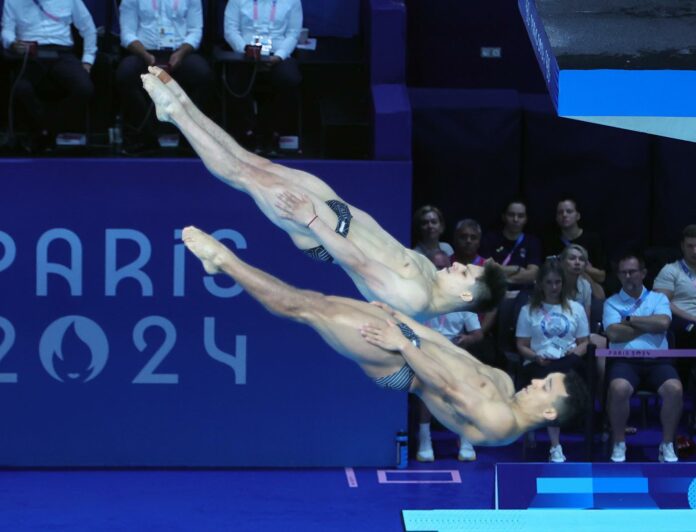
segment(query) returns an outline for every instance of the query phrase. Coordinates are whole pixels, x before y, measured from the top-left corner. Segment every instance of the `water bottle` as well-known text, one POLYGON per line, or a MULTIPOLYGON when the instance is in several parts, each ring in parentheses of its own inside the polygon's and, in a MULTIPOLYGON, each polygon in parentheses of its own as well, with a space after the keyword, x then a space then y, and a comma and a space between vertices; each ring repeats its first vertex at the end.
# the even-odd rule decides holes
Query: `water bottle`
POLYGON ((115 118, 114 128, 109 128, 109 140, 112 145, 120 146, 123 141, 123 126, 121 114, 117 114, 115 118))
POLYGON ((397 432, 396 439, 396 467, 399 469, 404 469, 408 467, 408 435, 406 431, 400 430, 402 431, 397 432))

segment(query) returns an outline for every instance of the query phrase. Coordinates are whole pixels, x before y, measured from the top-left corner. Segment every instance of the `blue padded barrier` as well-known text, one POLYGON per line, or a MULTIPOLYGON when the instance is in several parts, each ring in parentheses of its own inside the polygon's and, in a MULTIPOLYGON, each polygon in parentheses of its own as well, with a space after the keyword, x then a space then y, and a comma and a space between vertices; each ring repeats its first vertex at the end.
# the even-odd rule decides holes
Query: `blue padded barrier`
POLYGON ((374 115, 374 160, 411 160, 411 109, 406 87, 402 84, 381 84, 372 86, 373 111, 374 115))

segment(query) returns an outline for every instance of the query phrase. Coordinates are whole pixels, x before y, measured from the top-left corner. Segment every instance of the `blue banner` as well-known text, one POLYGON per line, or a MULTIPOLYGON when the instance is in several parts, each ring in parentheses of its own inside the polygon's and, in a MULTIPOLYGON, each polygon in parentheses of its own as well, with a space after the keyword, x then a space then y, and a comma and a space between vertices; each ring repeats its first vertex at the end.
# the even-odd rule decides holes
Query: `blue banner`
MULTIPOLYGON (((3 406, 3 429, 0 433, 0 466, 288 466, 389 465, 394 463, 394 434, 406 424, 406 395, 380 390, 353 364, 335 353, 309 328, 271 315, 229 278, 207 276, 197 260, 180 244, 180 230, 191 223, 217 236, 246 261, 298 287, 360 298, 342 269, 310 260, 293 246, 286 234, 271 224, 247 196, 214 179, 198 160, 4 160, 0 231, 0 401, 3 406)), ((372 213, 385 228, 404 242, 408 237, 410 213, 410 165, 404 163, 328 162, 303 161, 297 165, 323 178, 347 201, 372 213)))

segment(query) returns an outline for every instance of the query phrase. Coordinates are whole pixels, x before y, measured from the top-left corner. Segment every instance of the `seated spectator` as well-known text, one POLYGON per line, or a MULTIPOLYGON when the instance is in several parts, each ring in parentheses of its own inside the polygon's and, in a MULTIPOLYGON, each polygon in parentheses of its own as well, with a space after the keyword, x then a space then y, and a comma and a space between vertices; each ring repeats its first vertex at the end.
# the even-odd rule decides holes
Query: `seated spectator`
POLYGON ((414 234, 414 250, 424 255, 441 249, 449 258, 454 252, 452 246, 446 242, 442 242, 439 240, 445 229, 445 224, 444 217, 440 209, 431 205, 425 205, 416 210, 413 216, 412 226, 414 234))
POLYGON ((502 230, 486 233, 481 245, 481 255, 494 261, 501 266, 507 278, 509 292, 531 286, 536 277, 541 259, 540 243, 537 237, 524 233, 524 228, 527 222, 527 210, 525 202, 519 199, 514 199, 508 203, 502 216, 503 226, 502 230))
MULTIPOLYGON (((468 349, 473 345, 482 340, 483 336, 478 318, 475 313, 464 311, 445 314, 425 321, 424 325, 441 333, 456 345, 464 349, 468 349)), ((419 400, 419 449, 417 453, 417 460, 423 462, 435 461, 430 432, 432 416, 423 402, 419 400)), ((476 454, 472 444, 461 438, 458 456, 459 461, 472 461, 476 459, 476 454)), ((448 256, 444 251, 437 249, 427 255, 439 270, 450 266, 450 261, 448 256)))
POLYGON ((159 148, 155 111, 150 104, 150 100, 142 86, 141 74, 146 73, 148 66, 157 65, 170 73, 191 97, 195 104, 204 112, 209 112, 213 81, 213 73, 207 61, 195 51, 200 46, 203 30, 202 0, 154 0, 150 1, 122 0, 120 7, 121 44, 130 54, 123 58, 116 71, 116 83, 120 94, 124 126, 123 137, 123 150, 125 154, 136 155, 159 148))
MULTIPOLYGON (((682 384, 670 359, 660 358, 613 358, 607 365, 607 379, 608 383, 607 408, 614 443, 611 460, 615 462, 625 462, 625 429, 630 410, 630 398, 639 387, 655 391, 660 395, 662 402, 660 417, 662 424, 662 441, 659 446, 658 457, 660 462, 678 462, 673 445, 675 434, 682 413, 682 384)), ((643 350, 668 349, 666 333, 670 325, 671 315, 669 301, 664 294, 648 290, 642 285, 647 273, 644 260, 635 254, 627 254, 619 260, 617 270, 622 289, 619 293, 607 299, 604 305, 604 327, 612 349, 638 349, 643 350)))
POLYGON ((476 221, 472 219, 463 219, 458 222, 455 228, 454 235, 454 253, 451 257, 451 260, 464 264, 474 264, 480 266, 484 264, 485 260, 479 253, 482 232, 480 224, 476 221))
MULTIPOLYGON (((582 358, 586 352, 589 336, 588 320, 584 308, 578 303, 568 298, 566 280, 563 269, 555 258, 544 262, 538 273, 536 283, 529 303, 522 308, 516 326, 516 344, 519 353, 524 360, 523 372, 529 383, 536 379, 544 379, 548 374, 556 372, 567 373, 573 370, 582 369, 582 358)), ((550 441, 549 462, 565 462, 566 458, 560 443, 560 426, 547 426, 550 441)))
POLYGON ((682 232, 681 245, 682 259, 666 265, 661 269, 653 284, 653 290, 665 294, 669 300, 672 313, 672 320, 671 327, 675 334, 677 346, 683 348, 696 348, 696 225, 687 225, 682 232))
POLYGON ((303 21, 301 0, 228 0, 224 16, 224 28, 225 40, 235 52, 244 53, 247 46, 258 43, 264 46, 264 53, 267 49, 270 55, 262 56, 258 63, 240 62, 230 65, 230 84, 233 92, 246 95, 241 98, 239 108, 240 116, 234 119, 240 126, 241 140, 247 149, 253 150, 258 147, 259 139, 271 150, 277 149, 280 136, 299 136, 297 119, 300 94, 301 75, 296 61, 291 56, 297 44, 303 21), (257 74, 268 77, 272 91, 272 101, 269 108, 260 107, 257 121, 251 87, 257 74))
MULTIPOLYGON (((480 266, 484 264, 485 260, 479 253, 482 232, 480 224, 472 219, 463 219, 456 224, 453 241, 454 247, 454 254, 449 258, 453 262, 458 262, 465 265, 472 264, 480 266)), ((499 354, 496 350, 496 343, 493 337, 493 328, 497 314, 497 308, 488 312, 478 314, 484 339, 469 348, 474 356, 486 364, 501 368, 505 365, 503 361, 499 359, 499 354)))
MULTIPOLYGON (((563 269, 568 289, 568 297, 582 305, 589 321, 591 317, 592 298, 602 301, 606 298, 604 289, 589 276, 586 270, 588 263, 587 251, 578 244, 569 244, 561 253, 558 258, 563 269)), ((597 356, 596 362, 598 397, 600 404, 604 404, 604 394, 603 390, 606 364, 606 358, 597 356)), ((606 338, 596 332, 590 334, 590 341, 599 348, 606 348, 606 338)), ((590 323, 590 331, 597 325, 597 332, 602 324, 590 323)), ((633 427, 626 430, 636 431, 633 427)))
POLYGON ((3 47, 20 56, 28 55, 28 60, 15 84, 15 97, 31 136, 25 148, 31 153, 41 152, 53 145, 56 132, 47 119, 46 108, 36 92, 43 86, 55 86, 65 93, 64 99, 53 106, 71 113, 65 118, 71 122, 66 125, 79 131, 84 130, 86 122, 86 111, 95 89, 89 75, 97 52, 95 26, 91 14, 81 0, 58 0, 47 1, 5 0, 2 19, 2 35, 3 47), (83 51, 81 59, 76 56, 70 24, 75 25, 83 40, 83 51), (50 57, 44 52, 53 52, 50 57), (35 42, 38 49, 33 48, 35 42))
POLYGON ((587 251, 581 245, 575 244, 570 244, 563 249, 558 257, 566 278, 566 282, 568 287, 568 297, 582 305, 589 319, 590 315, 591 301, 593 296, 598 299, 605 300, 605 294, 603 288, 590 277, 587 272, 587 268, 589 265, 587 251))
POLYGON ((589 278, 596 283, 603 284, 606 278, 606 273, 604 269, 606 260, 601 240, 598 234, 584 230, 579 225, 581 215, 577 207, 577 202, 571 198, 564 198, 557 203, 556 216, 557 229, 544 237, 543 246, 545 256, 557 255, 571 243, 581 245, 587 251, 587 260, 586 273, 589 278))
MULTIPOLYGON (((661 269, 653 284, 653 289, 666 295, 670 302, 670 309, 672 313, 671 329, 675 334, 676 347, 686 349, 696 349, 696 225, 692 224, 685 227, 682 232, 681 245, 682 259, 666 265, 661 269)), ((691 360, 687 363, 690 368, 689 375, 692 384, 696 386, 696 362, 691 360)), ((692 422, 696 429, 696 419, 692 418, 692 422)))

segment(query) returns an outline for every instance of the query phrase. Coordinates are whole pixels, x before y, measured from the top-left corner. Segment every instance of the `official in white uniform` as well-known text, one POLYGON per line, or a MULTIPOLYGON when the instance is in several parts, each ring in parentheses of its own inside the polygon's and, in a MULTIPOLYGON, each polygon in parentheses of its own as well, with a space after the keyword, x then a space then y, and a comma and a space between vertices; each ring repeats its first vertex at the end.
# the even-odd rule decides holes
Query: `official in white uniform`
POLYGON ((206 59, 196 52, 201 43, 203 31, 203 16, 201 0, 122 0, 119 8, 122 46, 130 52, 119 64, 116 74, 116 82, 120 93, 124 125, 124 153, 129 154, 138 154, 158 147, 156 131, 156 119, 154 110, 149 113, 150 101, 142 87, 140 75, 146 72, 148 66, 157 65, 167 70, 191 97, 195 104, 204 112, 209 113, 213 80, 212 70, 206 59))

